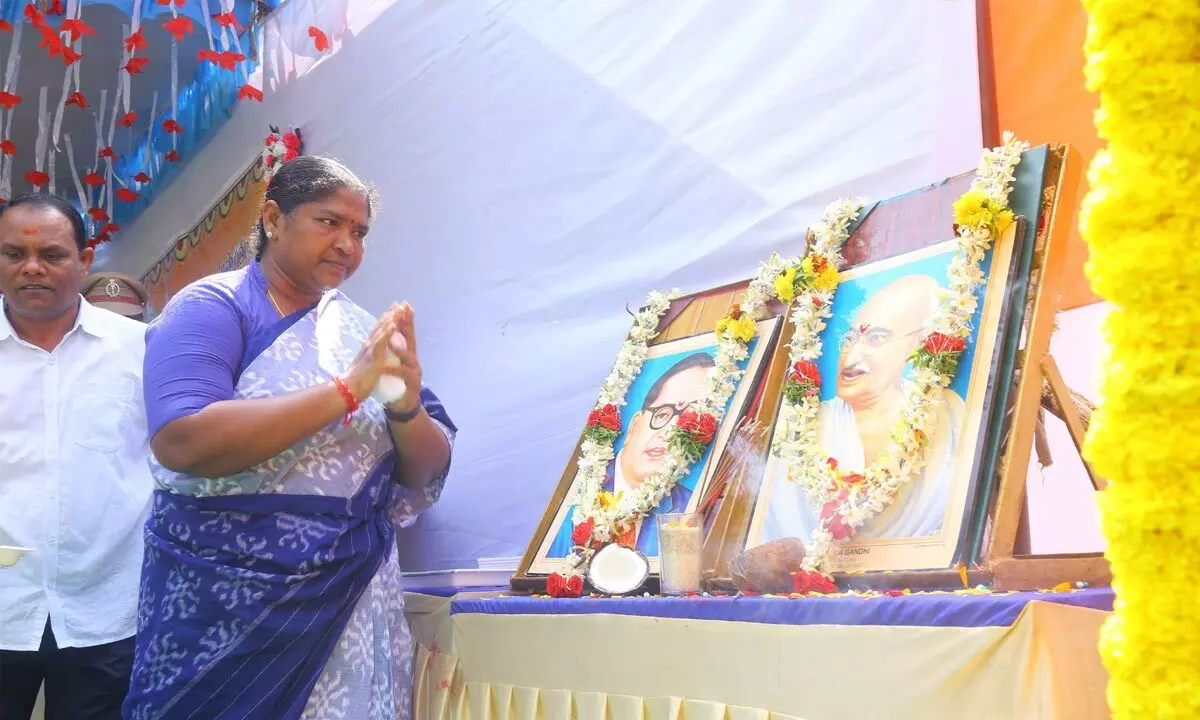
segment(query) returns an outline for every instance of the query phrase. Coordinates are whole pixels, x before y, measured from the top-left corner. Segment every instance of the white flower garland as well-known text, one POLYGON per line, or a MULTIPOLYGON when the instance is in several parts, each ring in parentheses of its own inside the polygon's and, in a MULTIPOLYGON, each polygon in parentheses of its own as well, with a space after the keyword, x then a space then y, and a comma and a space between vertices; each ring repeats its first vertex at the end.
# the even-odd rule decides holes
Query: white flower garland
MULTIPOLYGON (((861 473, 841 472, 819 445, 820 381, 813 366, 822 353, 820 337, 837 287, 804 287, 797 292, 791 314, 795 329, 790 354, 792 392, 783 401, 772 451, 788 465, 788 478, 802 485, 816 508, 821 508, 821 519, 807 547, 803 569, 821 574, 834 540, 849 537, 858 527, 887 508, 903 487, 913 480, 923 467, 928 439, 935 431, 937 396, 951 383, 971 329, 971 319, 977 307, 976 290, 985 279, 981 264, 996 236, 1012 219, 1006 204, 1020 155, 1029 146, 1006 133, 1002 147, 984 151, 972 188, 956 204, 956 220, 960 217, 959 202, 976 213, 957 225, 958 252, 949 266, 950 288, 944 292, 932 331, 916 354, 912 381, 906 385, 904 402, 892 445, 881 458, 861 473)), ((802 264, 826 262, 837 268, 850 226, 864 203, 860 201, 840 201, 829 206, 822 221, 813 230, 813 240, 802 264)))
MULTIPOLYGON (((577 528, 590 521, 592 525, 589 542, 576 546, 568 559, 571 567, 577 570, 591 557, 596 547, 616 540, 636 522, 658 506, 690 469, 692 463, 685 449, 675 442, 670 442, 662 464, 636 491, 613 498, 603 491, 608 466, 614 457, 615 429, 602 438, 586 437, 582 443, 575 484, 580 489, 572 520, 577 528)), ((756 320, 769 299, 762 290, 771 286, 774 274, 774 269, 763 273, 751 283, 743 309, 735 308, 734 314, 718 323, 717 336, 718 344, 713 367, 709 370, 705 397, 691 407, 700 417, 709 416, 717 428, 724 417, 729 400, 736 391, 745 371, 741 364, 749 357, 748 345, 756 333, 756 320)), ((613 411, 624 404, 629 386, 639 375, 648 353, 649 343, 657 334, 659 321, 679 292, 651 293, 644 309, 635 314, 633 326, 603 386, 592 415, 613 411)), ((699 444, 701 451, 708 442, 699 444)))

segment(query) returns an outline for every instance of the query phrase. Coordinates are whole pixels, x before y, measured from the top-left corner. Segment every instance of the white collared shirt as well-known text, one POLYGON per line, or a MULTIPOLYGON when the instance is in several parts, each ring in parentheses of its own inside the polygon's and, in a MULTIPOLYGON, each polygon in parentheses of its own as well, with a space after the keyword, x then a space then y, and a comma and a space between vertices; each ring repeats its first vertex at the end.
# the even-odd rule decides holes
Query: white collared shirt
POLYGON ((82 300, 76 323, 52 353, 20 340, 3 312, 0 317, 0 544, 31 548, 14 566, 0 569, 0 650, 38 650, 48 616, 59 647, 88 647, 120 640, 135 635, 144 528, 153 484, 148 465, 149 447, 142 389, 145 325, 95 307, 82 300))

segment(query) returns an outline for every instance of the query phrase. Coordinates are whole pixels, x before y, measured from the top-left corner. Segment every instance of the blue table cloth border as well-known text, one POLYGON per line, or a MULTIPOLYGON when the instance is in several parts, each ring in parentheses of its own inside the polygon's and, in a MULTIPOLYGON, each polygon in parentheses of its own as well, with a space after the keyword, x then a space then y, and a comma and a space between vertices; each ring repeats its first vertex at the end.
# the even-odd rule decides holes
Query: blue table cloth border
POLYGON ((451 601, 450 614, 535 615, 586 615, 603 614, 698 620, 713 620, 785 625, 821 625, 951 627, 991 627, 1012 625, 1029 602, 1038 601, 1109 611, 1113 608, 1114 593, 1109 587, 1063 593, 1022 592, 972 595, 966 594, 916 594, 900 596, 860 597, 847 596, 794 598, 753 596, 668 598, 652 597, 556 599, 531 597, 460 598, 451 601))

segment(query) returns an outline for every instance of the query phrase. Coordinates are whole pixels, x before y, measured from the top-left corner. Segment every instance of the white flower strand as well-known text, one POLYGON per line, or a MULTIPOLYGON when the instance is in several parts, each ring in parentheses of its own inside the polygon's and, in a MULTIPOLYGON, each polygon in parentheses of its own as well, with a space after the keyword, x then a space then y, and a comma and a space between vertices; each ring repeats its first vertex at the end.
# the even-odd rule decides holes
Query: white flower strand
MULTIPOLYGON (((592 519, 594 523, 592 538, 600 543, 612 542, 617 529, 626 527, 658 506, 690 469, 690 464, 678 450, 670 448, 658 469, 634 492, 621 496, 619 501, 608 507, 601 506, 600 499, 608 465, 615 456, 613 444, 586 439, 582 444, 575 485, 580 488, 572 521, 577 525, 592 519)), ((659 321, 679 292, 674 290, 671 294, 651 293, 644 310, 637 314, 628 338, 619 352, 617 361, 603 385, 595 409, 599 410, 608 405, 623 406, 629 386, 639 374, 648 354, 649 343, 656 335, 659 321)), ((743 362, 750 356, 747 344, 725 334, 719 336, 713 367, 708 371, 706 395, 694 408, 699 414, 711 414, 719 425, 724 417, 729 400, 736 391, 744 374, 743 362)), ((756 322, 765 315, 766 305, 774 297, 773 281, 789 264, 777 255, 772 255, 749 284, 742 303, 742 311, 756 322)), ((590 549, 576 547, 568 560, 572 568, 579 569, 591 555, 590 549)))
MULTIPOLYGON (((796 404, 783 400, 773 451, 788 464, 788 478, 802 485, 811 501, 822 508, 831 501, 837 501, 837 512, 848 527, 857 528, 887 508, 902 489, 923 469, 925 440, 936 433, 935 397, 952 382, 953 376, 926 368, 915 368, 912 380, 906 383, 900 424, 893 435, 893 445, 877 462, 864 470, 860 488, 839 501, 831 484, 836 475, 818 441, 820 397, 805 396, 796 404)), ((977 304, 976 290, 986 280, 981 265, 994 239, 991 226, 958 227, 956 255, 949 266, 950 288, 943 296, 933 330, 953 337, 968 338, 977 304)), ((1021 155, 1028 145, 1006 132, 1003 146, 984 152, 970 190, 984 192, 996 207, 1006 206, 1021 155)), ((816 361, 821 355, 819 336, 829 315, 834 293, 810 290, 797 298, 791 316, 795 328, 789 362, 816 361)), ((862 201, 838 201, 829 206, 822 221, 813 228, 813 242, 808 252, 840 260, 841 249, 848 236, 848 229, 862 206, 862 201)), ((827 561, 834 539, 824 521, 813 532, 803 564, 804 570, 820 572, 827 561)))

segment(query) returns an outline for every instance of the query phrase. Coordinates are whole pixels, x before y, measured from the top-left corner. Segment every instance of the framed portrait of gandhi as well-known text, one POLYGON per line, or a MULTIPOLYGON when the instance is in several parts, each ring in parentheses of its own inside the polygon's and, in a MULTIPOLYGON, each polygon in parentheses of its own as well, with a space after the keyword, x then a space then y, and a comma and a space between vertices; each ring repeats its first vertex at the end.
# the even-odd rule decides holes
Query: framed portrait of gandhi
MULTIPOLYGON (((945 241, 880 260, 857 265, 841 274, 828 321, 820 336, 822 352, 818 365, 822 379, 818 439, 823 451, 847 472, 860 472, 888 450, 902 409, 905 389, 912 371, 910 357, 930 331, 949 278, 950 265, 958 250, 950 229, 945 241)), ((990 412, 991 379, 1005 310, 1019 222, 1013 224, 996 242, 981 266, 988 279, 977 291, 978 303, 966 347, 953 382, 943 390, 934 406, 936 424, 925 451, 925 466, 899 493, 890 507, 864 523, 851 540, 834 545, 828 568, 835 572, 945 568, 954 563, 976 490, 977 457, 990 412)), ((746 548, 794 536, 807 545, 820 515, 801 485, 788 479, 787 463, 772 454, 767 460, 745 540, 746 548)))
MULTIPOLYGON (((621 411, 621 431, 613 445, 615 456, 609 463, 603 489, 617 495, 637 488, 660 467, 666 456, 668 434, 682 412, 705 396, 718 345, 715 334, 711 331, 665 340, 652 345, 640 372, 627 391, 621 411)), ((658 572, 657 514, 695 511, 702 498, 708 479, 728 440, 750 401, 765 361, 774 345, 781 318, 775 317, 758 322, 758 335, 748 345, 749 357, 743 361, 745 373, 729 401, 724 418, 712 442, 692 468, 652 512, 636 523, 634 547, 647 557, 652 574, 658 572)), ((572 536, 575 501, 579 491, 572 461, 527 552, 522 575, 541 576, 564 570, 573 545, 572 536)))

